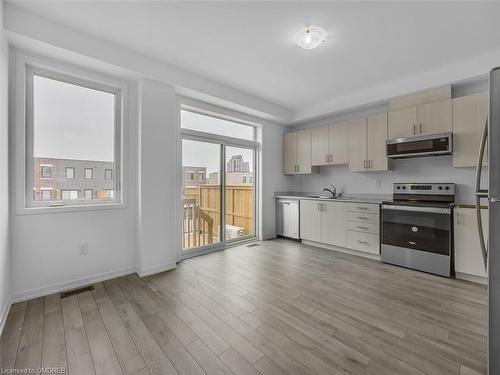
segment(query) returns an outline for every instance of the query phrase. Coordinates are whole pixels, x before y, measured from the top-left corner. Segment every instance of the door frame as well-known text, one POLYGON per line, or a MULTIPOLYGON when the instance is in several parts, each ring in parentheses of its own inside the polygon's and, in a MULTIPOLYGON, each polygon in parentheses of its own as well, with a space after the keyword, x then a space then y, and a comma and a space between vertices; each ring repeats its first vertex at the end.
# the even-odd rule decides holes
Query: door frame
MULTIPOLYGON (((221 146, 220 157, 220 165, 221 201, 220 210, 221 214, 220 221, 220 231, 219 235, 221 240, 217 243, 198 247, 191 249, 183 250, 182 243, 182 232, 179 236, 180 259, 184 259, 213 252, 222 250, 228 247, 241 243, 253 241, 257 239, 258 229, 258 200, 259 196, 257 191, 259 186, 258 174, 260 143, 256 141, 252 141, 187 129, 180 128, 180 167, 179 169, 181 176, 179 180, 179 189, 178 198, 182 197, 182 140, 189 140, 217 144, 221 146), (226 241, 225 234, 225 224, 226 220, 225 207, 225 202, 226 194, 225 190, 226 184, 226 174, 225 167, 226 157, 225 153, 228 146, 250 149, 254 151, 253 208, 253 234, 248 235, 226 241)), ((182 199, 179 199, 178 206, 179 213, 182 209, 182 199)), ((178 225, 179 233, 182 229, 182 225, 178 225)), ((178 217, 182 221, 182 214, 178 217)))

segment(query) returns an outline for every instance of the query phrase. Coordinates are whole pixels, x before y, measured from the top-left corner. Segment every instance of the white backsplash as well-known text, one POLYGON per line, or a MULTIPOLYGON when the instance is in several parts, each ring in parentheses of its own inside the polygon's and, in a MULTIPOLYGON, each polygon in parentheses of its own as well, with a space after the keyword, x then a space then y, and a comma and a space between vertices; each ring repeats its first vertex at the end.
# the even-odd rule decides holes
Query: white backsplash
MULTIPOLYGON (((474 204, 475 168, 452 168, 452 156, 433 157, 393 160, 393 170, 381 172, 350 172, 347 165, 320 167, 320 172, 307 175, 300 175, 290 176, 290 189, 294 191, 311 192, 318 192, 331 184, 337 186, 337 191, 349 194, 392 194, 392 185, 396 182, 421 182, 456 183, 456 203, 469 204, 474 204)), ((487 189, 487 175, 483 172, 483 187, 487 189)))

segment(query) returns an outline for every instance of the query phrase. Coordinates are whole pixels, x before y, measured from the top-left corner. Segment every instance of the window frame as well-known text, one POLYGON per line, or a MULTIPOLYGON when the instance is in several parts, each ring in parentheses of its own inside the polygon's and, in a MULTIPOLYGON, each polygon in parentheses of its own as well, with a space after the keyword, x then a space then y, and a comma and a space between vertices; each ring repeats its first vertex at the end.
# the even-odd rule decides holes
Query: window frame
POLYGON ((75 167, 65 167, 65 179, 68 180, 74 180, 75 178, 75 167), (68 170, 72 170, 72 177, 70 178, 68 178, 68 170))
POLYGON ((51 179, 53 178, 52 171, 53 166, 45 165, 40 165, 40 178, 43 179, 51 179), (44 172, 43 172, 45 168, 48 168, 49 170, 49 174, 48 176, 44 176, 44 172))
POLYGON ((94 178, 94 168, 90 167, 84 167, 84 180, 93 180, 94 178), (87 177, 87 171, 90 171, 90 177, 87 177))
POLYGON ((24 111, 24 142, 25 148, 24 171, 24 203, 20 213, 26 213, 36 209, 50 209, 50 211, 58 210, 93 209, 111 207, 125 207, 122 186, 122 171, 124 159, 122 152, 122 147, 124 143, 123 131, 124 125, 123 117, 124 97, 125 86, 104 83, 100 80, 84 78, 80 74, 64 73, 60 72, 56 69, 50 69, 26 62, 23 66, 24 72, 23 80, 25 92, 24 111), (33 84, 35 75, 69 84, 115 95, 114 106, 114 139, 113 143, 114 167, 113 188, 116 192, 113 199, 103 201, 95 199, 89 200, 82 199, 74 200, 42 201, 34 201, 32 197, 34 165, 33 161, 34 145, 34 97, 33 84))

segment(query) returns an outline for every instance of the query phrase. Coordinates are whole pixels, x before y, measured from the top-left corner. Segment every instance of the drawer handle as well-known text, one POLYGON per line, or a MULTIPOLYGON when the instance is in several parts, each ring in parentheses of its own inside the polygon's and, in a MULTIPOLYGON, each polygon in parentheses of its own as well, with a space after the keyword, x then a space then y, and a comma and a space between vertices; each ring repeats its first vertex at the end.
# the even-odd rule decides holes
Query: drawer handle
POLYGON ((366 217, 357 217, 358 219, 367 220, 369 219, 366 217))
POLYGON ((362 229, 367 230, 370 228, 362 226, 357 226, 358 229, 362 229))
POLYGON ((363 241, 359 240, 356 242, 363 244, 369 245, 370 243, 366 241, 363 241))
POLYGON ((408 241, 410 245, 416 245, 416 242, 412 241, 408 241))
POLYGON ((368 208, 366 207, 361 207, 357 206, 358 209, 363 210, 368 210, 368 208))

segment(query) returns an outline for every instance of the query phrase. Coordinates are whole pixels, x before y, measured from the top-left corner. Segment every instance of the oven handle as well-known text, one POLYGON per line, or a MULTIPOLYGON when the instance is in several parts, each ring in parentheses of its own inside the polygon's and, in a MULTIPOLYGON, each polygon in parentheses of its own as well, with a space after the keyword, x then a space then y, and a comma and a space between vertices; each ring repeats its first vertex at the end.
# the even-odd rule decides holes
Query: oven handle
POLYGON ((408 206, 392 205, 383 204, 382 207, 383 210, 397 210, 401 211, 422 212, 434 213, 443 214, 450 214, 451 212, 450 208, 429 207, 408 206))

